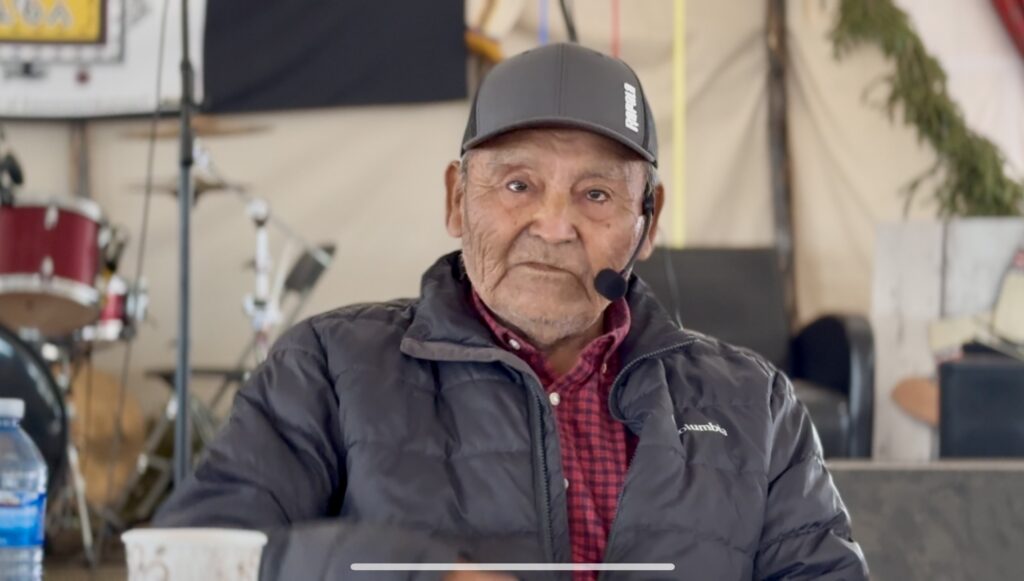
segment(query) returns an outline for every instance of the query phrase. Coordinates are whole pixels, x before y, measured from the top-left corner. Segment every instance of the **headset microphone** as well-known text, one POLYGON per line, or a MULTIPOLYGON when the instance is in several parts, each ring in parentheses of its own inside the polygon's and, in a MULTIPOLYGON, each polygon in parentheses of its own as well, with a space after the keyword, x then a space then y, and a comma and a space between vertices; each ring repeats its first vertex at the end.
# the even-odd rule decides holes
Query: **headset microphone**
POLYGON ((614 301, 625 296, 628 284, 627 278, 634 265, 647 238, 652 224, 654 211, 654 198, 652 185, 646 184, 642 205, 644 223, 640 239, 624 268, 618 272, 608 268, 602 269, 594 279, 594 286, 598 293, 610 301, 614 301))

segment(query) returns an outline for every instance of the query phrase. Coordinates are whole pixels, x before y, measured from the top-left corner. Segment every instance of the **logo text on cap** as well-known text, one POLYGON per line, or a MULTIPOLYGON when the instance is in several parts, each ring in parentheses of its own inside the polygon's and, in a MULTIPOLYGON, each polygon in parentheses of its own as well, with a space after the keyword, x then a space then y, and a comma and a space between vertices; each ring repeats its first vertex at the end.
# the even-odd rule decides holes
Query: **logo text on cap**
POLYGON ((625 126, 634 132, 639 132, 639 125, 637 109, 637 99, 635 87, 628 83, 624 83, 625 119, 625 126))

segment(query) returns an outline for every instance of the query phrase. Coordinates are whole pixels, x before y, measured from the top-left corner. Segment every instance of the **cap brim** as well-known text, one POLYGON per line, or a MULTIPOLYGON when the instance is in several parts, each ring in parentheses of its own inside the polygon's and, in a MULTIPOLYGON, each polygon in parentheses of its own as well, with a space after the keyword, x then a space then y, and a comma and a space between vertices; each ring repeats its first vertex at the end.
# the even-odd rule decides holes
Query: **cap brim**
POLYGON ((462 153, 496 137, 516 130, 547 127, 580 129, 594 133, 610 139, 624 146, 637 154, 643 159, 657 166, 657 160, 646 150, 630 139, 607 128, 588 121, 575 118, 552 116, 527 119, 507 125, 489 132, 478 135, 464 143, 462 147, 462 153))

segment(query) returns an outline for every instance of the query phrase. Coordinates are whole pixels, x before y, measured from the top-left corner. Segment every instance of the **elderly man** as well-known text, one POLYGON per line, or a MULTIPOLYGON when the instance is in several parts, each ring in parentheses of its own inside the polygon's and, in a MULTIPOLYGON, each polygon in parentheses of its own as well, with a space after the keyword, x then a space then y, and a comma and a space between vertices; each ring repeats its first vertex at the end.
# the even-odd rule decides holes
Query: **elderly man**
POLYGON ((558 44, 527 52, 496 66, 480 87, 467 125, 461 162, 452 162, 445 172, 447 230, 462 241, 462 251, 443 257, 424 274, 420 298, 346 307, 314 317, 286 333, 235 400, 230 420, 194 474, 163 507, 156 522, 168 526, 226 526, 268 530, 271 536, 262 571, 263 578, 388 578, 507 579, 503 572, 354 573, 352 564, 504 563, 581 564, 577 571, 516 571, 522 579, 596 579, 596 566, 619 564, 626 571, 600 572, 601 579, 864 579, 868 573, 860 549, 852 540, 848 516, 828 473, 813 426, 785 376, 758 356, 677 327, 631 270, 633 259, 649 256, 664 195, 654 170, 658 153, 653 119, 636 74, 622 62, 576 45, 558 44), (661 566, 662 571, 628 571, 635 564, 661 566))

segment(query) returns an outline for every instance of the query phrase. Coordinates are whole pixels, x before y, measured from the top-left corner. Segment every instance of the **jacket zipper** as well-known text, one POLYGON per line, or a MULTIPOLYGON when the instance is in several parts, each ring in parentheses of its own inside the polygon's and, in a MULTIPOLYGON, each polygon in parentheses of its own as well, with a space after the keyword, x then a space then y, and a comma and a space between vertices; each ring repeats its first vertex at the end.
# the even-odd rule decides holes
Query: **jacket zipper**
MULTIPOLYGON (((696 339, 689 340, 666 347, 636 358, 622 368, 615 378, 609 391, 609 409, 611 406, 612 398, 622 378, 641 362, 648 360, 692 344, 696 339)), ((606 556, 613 544, 617 531, 617 523, 621 514, 622 502, 629 474, 632 469, 632 462, 639 448, 639 435, 637 445, 627 460, 627 471, 622 488, 619 493, 616 505, 616 512, 611 525, 609 536, 605 551, 606 556)), ((605 571, 598 575, 599 581, 607 578, 609 572, 605 571)))
POLYGON ((544 427, 545 403, 543 387, 538 377, 530 370, 520 370, 524 375, 533 380, 536 386, 541 386, 539 390, 530 387, 537 403, 536 408, 534 433, 535 449, 535 454, 541 463, 543 487, 544 513, 542 517, 544 521, 545 550, 547 554, 547 562, 554 562, 555 546, 553 535, 550 490, 550 476, 546 451, 544 427))
POLYGON ((542 464, 542 468, 544 500, 544 514, 546 537, 546 549, 549 562, 553 562, 555 549, 554 544, 551 509, 550 486, 550 477, 547 460, 543 426, 544 418, 544 403, 538 396, 537 401, 537 437, 539 457, 542 464))

